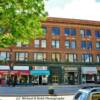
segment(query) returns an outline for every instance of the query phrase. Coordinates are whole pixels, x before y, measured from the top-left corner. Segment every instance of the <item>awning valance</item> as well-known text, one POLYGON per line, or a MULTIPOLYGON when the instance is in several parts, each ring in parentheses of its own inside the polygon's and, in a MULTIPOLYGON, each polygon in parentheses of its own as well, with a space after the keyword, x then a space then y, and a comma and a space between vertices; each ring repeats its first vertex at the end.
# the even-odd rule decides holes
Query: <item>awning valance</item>
POLYGON ((33 70, 29 72, 31 73, 29 74, 34 75, 50 75, 50 74, 49 70, 33 70))
POLYGON ((97 74, 97 68, 95 67, 83 67, 81 68, 82 74, 97 74))

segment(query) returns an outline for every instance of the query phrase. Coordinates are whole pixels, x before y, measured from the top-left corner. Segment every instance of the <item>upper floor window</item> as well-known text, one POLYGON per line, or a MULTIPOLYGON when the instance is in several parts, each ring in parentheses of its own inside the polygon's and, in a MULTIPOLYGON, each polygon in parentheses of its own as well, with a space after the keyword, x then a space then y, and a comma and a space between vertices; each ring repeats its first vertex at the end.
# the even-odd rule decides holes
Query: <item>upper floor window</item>
POLYGON ((46 41, 47 40, 41 40, 41 46, 42 48, 46 48, 46 44, 47 46, 46 41))
POLYGON ((92 49, 92 42, 90 41, 88 42, 87 43, 87 49, 92 49))
POLYGON ((64 30, 64 34, 67 36, 71 35, 72 36, 76 36, 76 30, 75 29, 65 28, 64 30))
POLYGON ((34 60, 37 61, 46 61, 46 53, 40 53, 42 52, 38 53, 34 53, 34 60))
POLYGON ((24 52, 17 52, 16 55, 16 61, 28 61, 28 53, 24 52))
POLYGON ((96 61, 100 63, 100 54, 97 54, 96 57, 96 61))
POLYGON ((40 42, 39 40, 34 40, 34 46, 35 48, 39 48, 40 42))
POLYGON ((26 43, 17 42, 16 47, 24 47, 22 48, 27 47, 30 45, 26 42, 26 43))
POLYGON ((52 61, 60 61, 60 54, 58 53, 52 53, 51 56, 52 61))
POLYGON ((91 31, 90 30, 86 30, 86 35, 85 33, 86 37, 91 37, 91 31))
POLYGON ((0 60, 7 61, 8 61, 10 56, 9 53, 10 52, 0 52, 0 60))
POLYGON ((58 40, 52 40, 52 47, 55 48, 59 48, 60 46, 60 41, 58 40))
POLYGON ((60 35, 60 28, 58 27, 52 27, 52 35, 60 35))
POLYGON ((96 49, 100 49, 100 42, 96 42, 96 49))
POLYGON ((71 48, 76 48, 76 41, 71 41, 71 48))
POLYGON ((84 30, 86 29, 81 29, 80 31, 80 35, 82 38, 86 37, 90 38, 88 37, 91 37, 91 30, 88 29, 84 30))
POLYGON ((100 38, 100 31, 95 31, 95 36, 96 38, 100 38))
POLYGON ((82 41, 81 43, 81 47, 82 49, 86 49, 86 41, 82 41))
POLYGON ((80 33, 80 35, 83 39, 85 36, 85 30, 82 30, 81 28, 80 33))
POLYGON ((76 62, 77 60, 77 55, 75 54, 68 54, 70 53, 66 54, 66 60, 69 62, 76 62))
POLYGON ((45 27, 42 27, 43 35, 46 35, 47 31, 47 27, 43 26, 45 27))
POLYGON ((82 62, 93 62, 93 55, 91 54, 82 54, 81 58, 82 62))
POLYGON ((70 41, 68 40, 65 41, 65 46, 66 48, 70 48, 70 41))

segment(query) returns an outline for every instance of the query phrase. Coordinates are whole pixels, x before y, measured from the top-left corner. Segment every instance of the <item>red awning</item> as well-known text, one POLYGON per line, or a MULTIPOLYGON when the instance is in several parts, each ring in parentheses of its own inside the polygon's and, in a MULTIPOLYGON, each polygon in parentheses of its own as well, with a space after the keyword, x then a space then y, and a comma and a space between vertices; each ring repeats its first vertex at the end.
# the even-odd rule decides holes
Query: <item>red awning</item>
POLYGON ((30 73, 30 71, 29 70, 25 70, 23 71, 19 71, 19 74, 22 75, 29 75, 30 73))
POLYGON ((10 71, 4 71, 6 70, 1 71, 0 69, 0 74, 10 74, 10 71))
POLYGON ((20 71, 10 71, 10 74, 14 75, 17 74, 18 76, 19 72, 20 71))

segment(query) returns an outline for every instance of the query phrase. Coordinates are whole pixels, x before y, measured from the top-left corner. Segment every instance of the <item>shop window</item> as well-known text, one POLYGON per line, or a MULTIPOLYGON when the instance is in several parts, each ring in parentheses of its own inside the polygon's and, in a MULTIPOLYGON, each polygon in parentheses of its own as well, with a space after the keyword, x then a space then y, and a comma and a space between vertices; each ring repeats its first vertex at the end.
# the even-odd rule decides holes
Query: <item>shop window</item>
POLYGON ((96 62, 99 62, 100 64, 100 54, 97 54, 96 57, 96 62))
POLYGON ((0 60, 4 61, 8 61, 10 56, 9 53, 10 52, 0 52, 0 60))
POLYGON ((52 83, 58 83, 59 81, 58 76, 57 75, 53 75, 52 78, 52 83))
POLYGON ((65 46, 66 48, 70 48, 70 41, 68 40, 65 41, 65 46))
POLYGON ((82 41, 81 43, 81 47, 82 49, 86 49, 86 41, 82 41))
POLYGON ((81 58, 82 62, 88 62, 86 63, 90 62, 93 62, 93 55, 91 54, 82 54, 81 58))
POLYGON ((52 27, 52 35, 60 35, 60 28, 58 27, 52 27))
POLYGON ((76 41, 71 41, 71 48, 74 48, 72 49, 76 48, 76 41))
POLYGON ((41 40, 41 48, 46 48, 46 44, 47 46, 46 41, 46 40, 41 40))
POLYGON ((95 31, 95 36, 96 38, 100 38, 100 31, 95 31))
POLYGON ((100 50, 100 42, 96 42, 96 49, 100 50))
POLYGON ((75 54, 66 54, 66 60, 69 62, 76 62, 77 60, 77 55, 75 54))
POLYGON ((21 52, 17 52, 16 55, 16 61, 28 61, 28 53, 21 52))
POLYGON ((58 40, 52 40, 52 47, 55 48, 59 48, 60 46, 60 41, 58 40))
POLYGON ((34 53, 34 60, 37 61, 46 61, 46 53, 34 53))
POLYGON ((35 48, 39 48, 40 42, 39 40, 34 40, 34 46, 35 48))
POLYGON ((52 53, 51 56, 52 61, 60 61, 60 54, 58 53, 52 53))

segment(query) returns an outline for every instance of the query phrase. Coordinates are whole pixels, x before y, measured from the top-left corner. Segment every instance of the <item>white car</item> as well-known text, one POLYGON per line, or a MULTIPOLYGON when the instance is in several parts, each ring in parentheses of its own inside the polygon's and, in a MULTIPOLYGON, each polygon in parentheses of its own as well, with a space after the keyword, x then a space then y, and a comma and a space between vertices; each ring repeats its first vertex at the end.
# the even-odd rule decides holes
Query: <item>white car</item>
POLYGON ((73 99, 73 100, 100 100, 100 87, 88 86, 86 87, 85 87, 81 89, 79 89, 77 93, 75 95, 73 99), (92 99, 96 96, 97 96, 97 99, 95 98, 96 99, 92 99))

